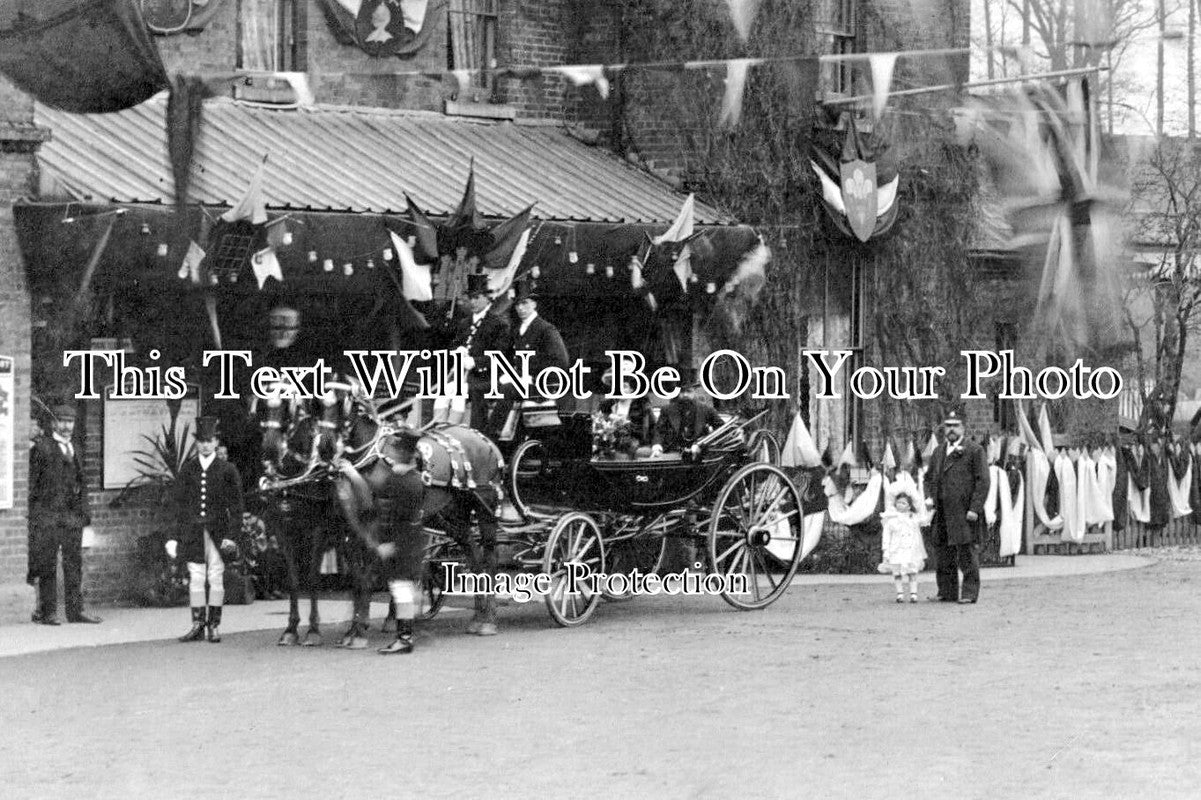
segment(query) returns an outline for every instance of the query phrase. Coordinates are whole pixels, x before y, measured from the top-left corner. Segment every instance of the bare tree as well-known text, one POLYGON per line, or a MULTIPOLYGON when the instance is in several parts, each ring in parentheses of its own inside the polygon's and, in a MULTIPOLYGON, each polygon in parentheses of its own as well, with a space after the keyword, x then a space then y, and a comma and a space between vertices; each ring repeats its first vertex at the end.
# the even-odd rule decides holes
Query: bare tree
POLYGON ((1144 164, 1138 166, 1131 190, 1135 205, 1134 243, 1150 264, 1138 278, 1126 304, 1126 319, 1136 343, 1147 345, 1136 350, 1139 388, 1151 387, 1144 398, 1144 421, 1167 427, 1174 415, 1185 355, 1193 333, 1201 331, 1201 208, 1201 150, 1190 140, 1160 139, 1144 164))

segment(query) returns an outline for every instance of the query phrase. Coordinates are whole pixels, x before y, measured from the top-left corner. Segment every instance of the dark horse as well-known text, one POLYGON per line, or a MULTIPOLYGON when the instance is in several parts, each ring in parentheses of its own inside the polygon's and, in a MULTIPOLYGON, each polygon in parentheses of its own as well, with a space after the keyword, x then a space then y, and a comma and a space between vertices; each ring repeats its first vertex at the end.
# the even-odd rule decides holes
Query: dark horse
MULTIPOLYGON (((407 652, 412 649, 412 621, 417 615, 418 592, 427 542, 426 527, 443 531, 466 555, 470 572, 495 578, 497 567, 496 542, 499 530, 498 511, 504 467, 497 445, 478 431, 457 425, 419 431, 382 422, 368 402, 355 405, 360 410, 340 427, 340 470, 349 483, 338 491, 349 520, 364 542, 376 548, 384 561, 398 617, 397 642, 380 652, 407 652), (473 542, 472 529, 480 533, 473 542)), ((477 594, 476 605, 469 632, 484 636, 497 633, 495 594, 477 594)))
POLYGON ((330 385, 337 393, 322 401, 271 400, 257 401, 251 412, 258 418, 262 434, 260 453, 264 470, 259 490, 264 499, 264 520, 269 530, 281 532, 279 538, 288 569, 289 607, 288 625, 277 644, 315 646, 322 645, 317 594, 322 556, 332 547, 342 554, 352 578, 353 620, 338 645, 358 649, 367 647, 365 632, 369 613, 374 557, 349 530, 335 492, 336 473, 328 468, 338 452, 339 421, 347 416, 350 386, 330 385), (299 637, 299 594, 303 577, 310 600, 309 629, 301 643, 299 637))

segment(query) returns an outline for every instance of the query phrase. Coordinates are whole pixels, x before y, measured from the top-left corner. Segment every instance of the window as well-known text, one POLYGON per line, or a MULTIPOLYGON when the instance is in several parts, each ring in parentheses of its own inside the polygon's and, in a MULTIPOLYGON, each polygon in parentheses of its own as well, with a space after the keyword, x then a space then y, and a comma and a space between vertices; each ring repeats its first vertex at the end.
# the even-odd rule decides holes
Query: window
MULTIPOLYGON (((449 22, 448 67, 454 69, 473 70, 470 80, 473 87, 490 91, 493 85, 493 75, 484 71, 496 68, 495 50, 498 15, 498 0, 449 0, 449 22)), ((458 98, 463 101, 475 98, 458 98)))
POLYGON ((237 64, 240 69, 269 72, 284 71, 305 71, 303 43, 297 32, 304 30, 303 19, 305 4, 300 0, 240 0, 238 11, 238 41, 237 64))
MULTIPOLYGON (((820 0, 820 13, 817 31, 824 55, 845 55, 854 53, 857 0, 820 0)), ((852 61, 835 61, 822 64, 821 85, 824 94, 853 95, 852 61)))

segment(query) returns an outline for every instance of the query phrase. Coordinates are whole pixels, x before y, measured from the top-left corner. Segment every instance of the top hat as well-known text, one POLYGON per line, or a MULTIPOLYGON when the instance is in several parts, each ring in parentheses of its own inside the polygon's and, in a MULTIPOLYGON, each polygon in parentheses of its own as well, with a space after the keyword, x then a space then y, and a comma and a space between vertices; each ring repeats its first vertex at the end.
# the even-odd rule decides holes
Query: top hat
POLYGON ((57 404, 51 408, 51 414, 56 420, 63 421, 74 421, 76 418, 76 410, 73 404, 57 404))
POLYGON ((467 278, 465 294, 469 296, 484 294, 485 295, 489 294, 489 285, 488 287, 489 275, 482 273, 468 273, 467 278))
POLYGON ((217 438, 217 426, 218 422, 217 418, 209 416, 196 417, 194 438, 198 441, 209 441, 217 438))

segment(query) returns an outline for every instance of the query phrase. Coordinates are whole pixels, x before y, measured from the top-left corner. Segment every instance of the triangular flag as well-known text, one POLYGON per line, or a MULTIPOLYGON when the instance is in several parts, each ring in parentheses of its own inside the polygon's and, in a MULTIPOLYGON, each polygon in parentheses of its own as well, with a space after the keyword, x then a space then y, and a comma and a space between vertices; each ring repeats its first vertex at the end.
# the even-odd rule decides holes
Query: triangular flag
POLYGON ((415 230, 417 242, 421 249, 424 261, 432 261, 438 259, 437 232, 435 227, 425 214, 420 210, 412 199, 406 194, 406 200, 409 213, 411 217, 411 223, 415 230))
POLYGON ((262 193, 262 183, 267 157, 263 158, 251 179, 245 194, 238 204, 220 216, 220 219, 227 222, 235 222, 241 220, 247 220, 258 226, 267 222, 265 203, 262 193))
POLYGON ((900 467, 907 471, 915 469, 917 465, 916 451, 912 437, 906 439, 901 461, 900 467))
POLYGON ((925 461, 929 461, 937 449, 938 443, 936 436, 932 433, 928 442, 922 452, 923 458, 925 461))
POLYGON ((282 284, 283 280, 282 271, 274 250, 270 248, 266 248, 252 255, 251 266, 260 290, 264 287, 265 280, 269 277, 273 277, 282 284))
POLYGON ((781 466, 788 467, 814 468, 821 465, 821 457, 811 436, 804 423, 799 411, 794 415, 794 420, 781 452, 781 466))
POLYGON ((1022 438, 1028 448, 1041 450, 1046 453, 1038 437, 1030 423, 1022 399, 1014 400, 1016 408, 1016 413, 1022 438))
POLYGON ((495 297, 507 291, 512 283, 518 267, 526 251, 531 234, 530 228, 526 228, 521 234, 511 253, 508 264, 502 270, 492 271, 488 277, 488 290, 495 297))
POLYGON ((207 253, 194 241, 190 240, 188 248, 179 271, 179 278, 188 279, 197 286, 202 283, 201 272, 201 265, 207 253))
POLYGON ((888 470, 894 470, 897 466, 897 461, 894 454, 891 441, 888 441, 886 445, 881 464, 883 469, 888 470))
POLYGON ((1054 452, 1055 447, 1054 442, 1054 438, 1046 404, 1044 403, 1041 408, 1039 415, 1039 430, 1044 451, 1049 455, 1054 452))
POLYGON ((477 210, 474 174, 474 161, 472 157, 469 167, 469 175, 463 196, 457 209, 444 225, 449 229, 468 226, 474 229, 484 228, 484 223, 477 210))
POLYGON ((894 68, 897 58, 897 53, 877 53, 868 56, 872 79, 872 95, 873 117, 878 120, 881 116, 886 105, 890 90, 894 68))
POLYGON ((719 126, 735 127, 739 122, 742 110, 744 92, 748 69, 752 62, 760 63, 760 60, 744 59, 734 59, 727 62, 727 75, 725 79, 725 87, 718 122, 719 126))
POLYGON ((845 466, 854 467, 858 465, 855 454, 855 449, 853 443, 848 441, 840 458, 837 464, 840 467, 845 466))
POLYGON ((726 0, 732 22, 740 38, 744 43, 748 40, 753 22, 758 10, 761 0, 726 0))
POLYGON ((502 269, 511 261, 511 252, 523 234, 529 227, 529 221, 534 205, 532 204, 513 217, 497 225, 489 231, 493 242, 492 247, 484 257, 484 266, 490 269, 502 269))
POLYGON ((419 265, 415 262, 413 252, 407 243, 394 232, 389 229, 389 234, 396 250, 401 272, 402 284, 402 294, 405 299, 416 301, 429 301, 433 299, 430 265, 419 265))
POLYGON ((656 237, 652 238, 652 244, 659 245, 669 242, 675 242, 680 241, 692 235, 694 231, 694 195, 690 193, 683 203, 680 211, 668 230, 656 237))
POLYGON ((577 87, 589 84, 594 84, 602 98, 607 98, 609 93, 609 82, 604 73, 604 65, 574 65, 570 66, 560 66, 545 68, 549 71, 560 74, 577 87))
POLYGON ((636 255, 631 257, 629 266, 631 275, 631 288, 635 291, 639 291, 645 286, 645 282, 642 270, 642 262, 636 255))
POLYGON ((733 275, 725 285, 724 291, 728 292, 737 288, 753 302, 757 300, 759 294, 766 281, 766 266, 771 258, 771 252, 760 237, 757 246, 742 257, 733 275))

